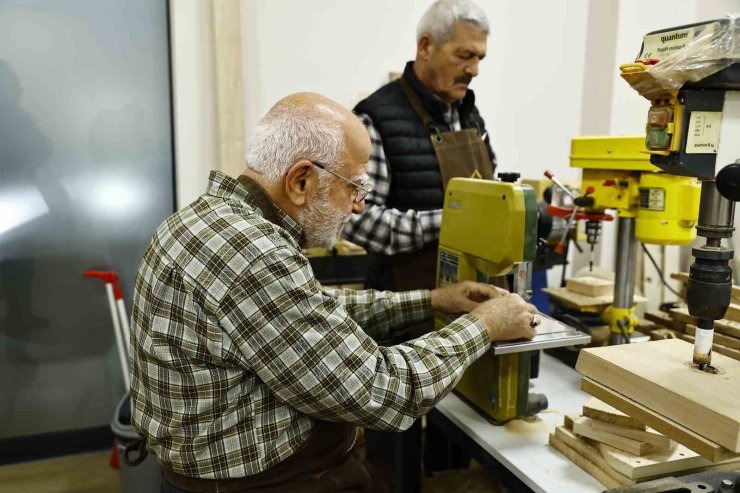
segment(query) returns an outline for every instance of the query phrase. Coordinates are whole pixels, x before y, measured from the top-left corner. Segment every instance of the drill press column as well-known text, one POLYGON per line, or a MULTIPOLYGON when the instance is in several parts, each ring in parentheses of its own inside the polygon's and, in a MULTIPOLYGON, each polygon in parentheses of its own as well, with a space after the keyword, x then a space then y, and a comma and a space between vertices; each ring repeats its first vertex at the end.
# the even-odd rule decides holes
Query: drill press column
POLYGON ((637 252, 637 244, 635 236, 635 217, 618 217, 618 241, 616 257, 615 280, 614 300, 611 310, 611 330, 610 345, 629 343, 629 333, 631 329, 631 323, 634 316, 634 292, 637 252))
POLYGON ((690 314, 698 319, 693 361, 702 368, 711 363, 711 353, 713 337, 713 322, 723 318, 730 303, 732 283, 732 272, 728 264, 733 257, 733 250, 722 246, 722 239, 731 237, 734 230, 734 202, 722 197, 718 191, 714 180, 703 180, 697 234, 707 239, 703 246, 691 250, 696 260, 690 268, 690 274, 687 292, 687 303, 690 314))

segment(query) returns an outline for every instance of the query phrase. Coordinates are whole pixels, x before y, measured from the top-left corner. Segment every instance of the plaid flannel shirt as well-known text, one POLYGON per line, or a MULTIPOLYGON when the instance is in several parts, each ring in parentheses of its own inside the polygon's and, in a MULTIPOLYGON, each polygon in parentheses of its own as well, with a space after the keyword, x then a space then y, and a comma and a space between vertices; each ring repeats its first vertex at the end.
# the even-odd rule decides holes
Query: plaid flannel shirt
MULTIPOLYGON (((359 115, 365 125, 371 140, 371 150, 367 172, 373 189, 366 198, 366 208, 361 214, 353 214, 351 221, 344 227, 343 234, 345 238, 365 248, 368 252, 387 255, 419 251, 425 244, 438 240, 442 217, 442 209, 422 211, 410 210, 404 212, 385 206, 390 189, 390 173, 384 150, 381 136, 368 114, 359 115)), ((452 131, 459 131, 461 127, 458 111, 454 105, 447 104, 444 118, 452 131)))
POLYGON ((323 289, 299 247, 301 228, 270 201, 266 193, 255 184, 251 187, 217 172, 211 172, 207 193, 163 222, 148 245, 136 279, 132 317, 130 370, 133 424, 162 463, 180 474, 209 479, 234 478, 257 474, 293 454, 309 436, 317 420, 345 422, 378 429, 403 431, 454 387, 466 367, 486 351, 490 344, 483 323, 470 315, 460 317, 445 328, 393 347, 380 347, 372 338, 432 316, 428 290, 401 293, 323 289))

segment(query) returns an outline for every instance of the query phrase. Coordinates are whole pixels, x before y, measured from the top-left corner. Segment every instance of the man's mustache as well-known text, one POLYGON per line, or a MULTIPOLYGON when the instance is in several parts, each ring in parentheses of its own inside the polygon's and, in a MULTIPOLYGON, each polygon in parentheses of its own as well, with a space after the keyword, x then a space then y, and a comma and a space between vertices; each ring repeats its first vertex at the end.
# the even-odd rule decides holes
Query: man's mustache
POLYGON ((473 77, 470 75, 466 75, 458 77, 454 80, 455 84, 462 83, 469 85, 472 80, 473 77))

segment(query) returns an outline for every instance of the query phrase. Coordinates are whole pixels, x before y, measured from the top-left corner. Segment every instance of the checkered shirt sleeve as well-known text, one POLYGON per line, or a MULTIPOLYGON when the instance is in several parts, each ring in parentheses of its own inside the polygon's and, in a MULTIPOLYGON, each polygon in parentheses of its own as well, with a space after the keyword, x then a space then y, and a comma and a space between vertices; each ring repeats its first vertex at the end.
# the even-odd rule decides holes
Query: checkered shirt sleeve
POLYGON ((366 205, 365 211, 354 215, 343 231, 344 237, 373 253, 388 255, 418 251, 426 244, 438 240, 443 210, 418 211, 411 209, 405 212, 385 206, 390 189, 390 176, 381 138, 370 117, 366 115, 360 115, 368 131, 371 141, 371 151, 368 163, 368 173, 373 189, 365 199, 366 205))
POLYGON ((452 389, 467 366, 487 350, 489 343, 484 323, 470 315, 460 317, 445 328, 393 347, 381 347, 371 337, 432 316, 429 291, 392 292, 335 290, 322 287, 315 279, 309 263, 299 248, 300 229, 286 215, 282 226, 267 221, 236 181, 214 171, 208 194, 171 217, 159 228, 146 251, 137 276, 132 313, 131 354, 132 423, 162 463, 183 475, 205 478, 233 478, 256 474, 292 455, 309 436, 316 419, 346 422, 384 430, 404 430, 452 389))

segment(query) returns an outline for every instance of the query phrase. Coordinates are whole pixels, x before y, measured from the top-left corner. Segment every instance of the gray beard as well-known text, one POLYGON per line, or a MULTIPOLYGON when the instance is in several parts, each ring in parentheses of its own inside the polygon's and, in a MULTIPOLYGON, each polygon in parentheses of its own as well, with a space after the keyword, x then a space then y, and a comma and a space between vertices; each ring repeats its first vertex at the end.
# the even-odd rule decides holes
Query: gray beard
POLYGON ((339 233, 350 216, 344 213, 331 205, 328 200, 330 190, 328 186, 322 186, 306 207, 298 213, 298 222, 303 230, 303 247, 309 248, 316 247, 332 248, 336 240, 339 233))

